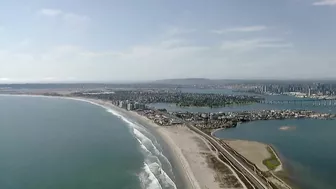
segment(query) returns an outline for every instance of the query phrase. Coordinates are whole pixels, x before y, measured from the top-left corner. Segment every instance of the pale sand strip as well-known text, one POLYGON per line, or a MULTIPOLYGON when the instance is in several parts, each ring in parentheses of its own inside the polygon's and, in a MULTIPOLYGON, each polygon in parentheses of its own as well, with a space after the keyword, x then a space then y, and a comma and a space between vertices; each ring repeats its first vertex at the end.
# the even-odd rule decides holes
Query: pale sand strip
POLYGON ((170 147, 173 152, 175 157, 179 160, 181 168, 182 166, 185 173, 185 175, 189 181, 191 185, 190 186, 195 189, 201 189, 201 188, 192 171, 188 162, 184 156, 182 152, 181 148, 179 148, 169 135, 161 129, 158 129, 158 131, 164 139, 165 141, 170 147))

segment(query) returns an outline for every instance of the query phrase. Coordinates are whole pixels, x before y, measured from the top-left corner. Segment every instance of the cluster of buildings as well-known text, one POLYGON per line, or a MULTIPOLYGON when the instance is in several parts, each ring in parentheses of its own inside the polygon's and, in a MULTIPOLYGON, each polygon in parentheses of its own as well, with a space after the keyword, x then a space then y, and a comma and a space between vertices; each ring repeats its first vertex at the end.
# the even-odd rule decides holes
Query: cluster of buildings
POLYGON ((184 123, 184 121, 175 117, 172 116, 166 112, 162 112, 154 109, 147 109, 145 110, 137 110, 136 112, 140 115, 144 116, 151 120, 155 123, 159 125, 164 126, 179 125, 184 123))
POLYGON ((144 104, 142 103, 127 100, 123 101, 122 100, 119 100, 110 102, 114 105, 127 110, 130 111, 135 111, 139 114, 146 117, 154 122, 159 125, 164 126, 180 124, 184 123, 183 122, 183 121, 177 118, 172 116, 169 114, 164 110, 158 110, 150 108, 144 104))
POLYGON ((137 113, 148 118, 149 119, 153 121, 157 124, 163 126, 177 125, 185 123, 183 121, 183 120, 177 118, 172 116, 166 112, 162 112, 157 110, 152 109, 148 109, 146 110, 141 110, 137 111, 137 113))
POLYGON ((121 108, 125 109, 129 111, 136 110, 144 110, 149 108, 145 105, 145 104, 137 102, 126 100, 125 101, 119 100, 115 100, 117 101, 112 101, 112 104, 121 108))
POLYGON ((230 95, 226 94, 200 93, 187 93, 178 91, 170 90, 161 90, 147 89, 137 90, 122 90, 116 91, 112 93, 80 93, 78 92, 74 95, 90 97, 114 101, 125 101, 138 102, 143 104, 160 103, 171 103, 175 104, 179 106, 186 106, 209 107, 217 107, 235 104, 247 104, 257 102, 261 100, 259 96, 243 95, 230 95))
POLYGON ((336 94, 336 83, 313 83, 308 82, 302 83, 303 82, 299 83, 291 82, 293 83, 272 84, 264 84, 256 85, 255 87, 247 89, 249 93, 250 92, 261 94, 287 94, 296 96, 301 97, 308 97, 329 96, 335 96, 336 94))
MULTIPOLYGON (((129 111, 135 111, 160 125, 170 125, 186 123, 190 123, 200 128, 211 129, 236 127, 237 123, 261 120, 292 119, 308 118, 321 119, 333 119, 336 117, 334 114, 318 113, 312 111, 302 110, 273 110, 251 111, 233 112, 203 113, 181 112, 171 112, 169 113, 165 110, 158 110, 150 108, 145 104, 157 102, 170 102, 183 103, 191 101, 196 102, 210 103, 209 106, 217 100, 222 102, 228 99, 234 101, 239 101, 243 99, 243 102, 256 99, 252 97, 250 99, 243 96, 237 96, 218 94, 186 93, 182 93, 158 91, 137 91, 129 90, 127 91, 117 91, 114 93, 87 94, 81 93, 77 93, 77 95, 88 96, 110 101, 115 105, 129 111)), ((268 90, 269 86, 263 88, 263 90, 268 90)))
POLYGON ((236 127, 238 123, 261 120, 269 120, 292 119, 300 119, 304 118, 319 119, 334 119, 336 116, 335 114, 323 113, 317 113, 312 111, 304 110, 263 110, 261 111, 254 111, 232 112, 228 112, 222 113, 224 112, 212 113, 202 113, 180 112, 172 112, 171 114, 181 119, 192 123, 196 126, 202 129, 208 129, 227 128, 236 127))

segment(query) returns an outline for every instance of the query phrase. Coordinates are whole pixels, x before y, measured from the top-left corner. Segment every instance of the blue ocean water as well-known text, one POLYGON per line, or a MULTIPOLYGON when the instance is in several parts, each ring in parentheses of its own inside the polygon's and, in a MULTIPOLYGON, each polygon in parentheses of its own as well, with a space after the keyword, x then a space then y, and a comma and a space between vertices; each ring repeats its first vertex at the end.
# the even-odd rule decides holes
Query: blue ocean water
POLYGON ((79 189, 92 188, 109 189, 113 188, 128 189, 154 188, 175 189, 174 177, 170 163, 163 153, 161 146, 156 139, 145 127, 127 120, 113 111, 85 102, 53 98, 4 96, 0 96, 0 189, 60 189, 79 189))

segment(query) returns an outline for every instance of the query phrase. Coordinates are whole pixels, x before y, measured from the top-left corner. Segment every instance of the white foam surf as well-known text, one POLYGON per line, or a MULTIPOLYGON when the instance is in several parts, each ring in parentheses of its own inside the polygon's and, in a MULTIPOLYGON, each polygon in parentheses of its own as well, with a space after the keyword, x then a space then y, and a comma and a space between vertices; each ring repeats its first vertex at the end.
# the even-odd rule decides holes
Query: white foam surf
POLYGON ((150 169, 148 165, 145 162, 144 167, 144 171, 140 173, 139 177, 141 182, 141 187, 147 189, 162 189, 162 188, 158 180, 150 169))
POLYGON ((156 140, 154 136, 150 133, 142 126, 138 124, 132 122, 122 115, 115 111, 111 109, 107 109, 108 112, 116 116, 126 123, 127 123, 130 128, 130 130, 133 135, 139 143, 141 151, 143 154, 145 159, 144 166, 139 174, 139 179, 141 183, 141 187, 144 189, 175 189, 177 188, 175 184, 168 174, 164 171, 162 167, 162 163, 160 159, 166 163, 169 167, 169 168, 172 173, 172 168, 170 163, 166 156, 164 156, 159 145, 156 140))

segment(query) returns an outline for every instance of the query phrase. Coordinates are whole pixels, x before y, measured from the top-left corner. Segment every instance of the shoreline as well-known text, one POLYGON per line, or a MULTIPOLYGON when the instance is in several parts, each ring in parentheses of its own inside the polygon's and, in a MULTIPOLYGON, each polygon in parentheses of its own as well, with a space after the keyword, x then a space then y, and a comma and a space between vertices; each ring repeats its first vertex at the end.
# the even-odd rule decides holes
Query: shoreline
POLYGON ((49 96, 41 95, 19 94, 0 94, 0 96, 9 96, 23 97, 44 98, 48 98, 70 100, 79 101, 91 104, 97 106, 99 106, 105 109, 110 109, 114 111, 124 117, 128 120, 133 121, 140 124, 153 133, 155 137, 160 143, 164 149, 164 151, 168 151, 169 160, 175 169, 173 169, 175 185, 179 188, 201 189, 198 182, 195 178, 193 173, 187 161, 182 153, 179 148, 171 138, 163 132, 158 131, 159 126, 154 123, 152 123, 148 120, 134 112, 127 111, 118 107, 107 101, 96 99, 76 97, 66 96, 49 96))
POLYGON ((277 172, 284 171, 282 160, 279 158, 278 152, 277 152, 272 144, 266 144, 270 149, 275 157, 278 161, 280 164, 281 165, 278 165, 274 171, 275 173, 277 172))

